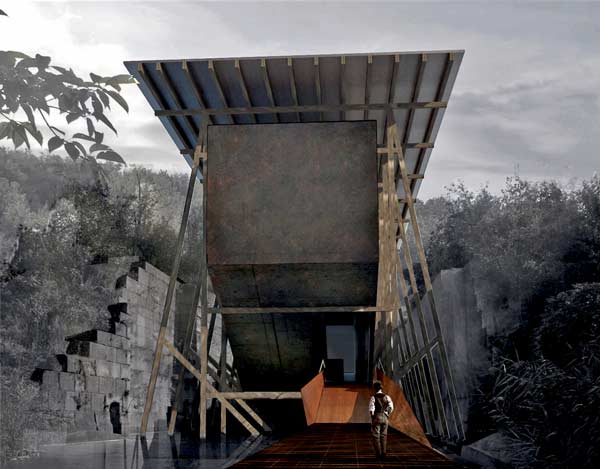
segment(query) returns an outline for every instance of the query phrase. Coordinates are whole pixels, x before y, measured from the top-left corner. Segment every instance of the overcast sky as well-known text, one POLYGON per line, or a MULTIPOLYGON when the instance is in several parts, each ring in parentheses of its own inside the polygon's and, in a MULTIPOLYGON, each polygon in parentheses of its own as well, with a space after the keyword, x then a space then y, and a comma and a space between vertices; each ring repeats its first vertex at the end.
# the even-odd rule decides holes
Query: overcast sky
MULTIPOLYGON (((71 66, 77 73, 124 74, 123 60, 398 51, 465 49, 465 55, 419 196, 426 198, 444 193, 444 186, 461 179, 474 190, 486 184, 495 192, 504 184, 505 178, 516 174, 531 179, 556 179, 570 183, 600 172, 600 152, 597 148, 600 132, 600 3, 526 3, 442 2, 434 3, 324 2, 238 3, 212 2, 28 2, 21 0, 0 2, 9 17, 0 17, 0 49, 50 55, 56 65, 71 66)), ((109 141, 129 163, 186 172, 186 164, 138 89, 132 85, 123 92, 131 107, 130 114, 116 110, 112 116, 120 135, 109 141)))

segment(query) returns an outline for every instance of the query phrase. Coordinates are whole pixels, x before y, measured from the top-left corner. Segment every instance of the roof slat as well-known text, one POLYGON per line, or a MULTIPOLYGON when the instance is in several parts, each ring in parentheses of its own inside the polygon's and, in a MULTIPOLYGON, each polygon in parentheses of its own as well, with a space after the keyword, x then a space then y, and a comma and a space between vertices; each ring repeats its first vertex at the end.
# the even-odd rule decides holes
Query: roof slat
MULTIPOLYGON (((271 85, 268 72, 267 64, 265 59, 261 59, 261 68, 262 76, 264 84, 271 107, 275 107, 275 102, 271 85)), ((278 113, 274 113, 275 121, 279 123, 279 117, 278 113)))
MULTIPOLYGON (((240 86, 248 107, 252 107, 252 102, 250 98, 244 77, 243 73, 240 66, 238 58, 236 59, 234 65, 240 86)), ((253 123, 257 123, 256 117, 254 114, 251 115, 253 123)))
MULTIPOLYGON (((155 99, 161 107, 165 108, 169 107, 165 99, 159 91, 157 86, 152 78, 146 70, 144 64, 140 63, 137 70, 144 83, 148 88, 155 99)), ((168 118, 171 125, 177 136, 186 149, 194 148, 191 143, 175 117, 169 116, 168 118)))
MULTIPOLYGON (((464 52, 460 51, 434 51, 430 52, 408 52, 239 58, 147 61, 126 62, 127 69, 139 80, 140 88, 173 140, 189 162, 197 139, 197 130, 204 123, 212 125, 281 122, 306 122, 377 119, 377 145, 385 145, 387 122, 391 115, 398 126, 398 137, 404 150, 407 169, 411 174, 424 174, 464 52)), ((412 179, 413 196, 417 195, 421 179, 412 179)))

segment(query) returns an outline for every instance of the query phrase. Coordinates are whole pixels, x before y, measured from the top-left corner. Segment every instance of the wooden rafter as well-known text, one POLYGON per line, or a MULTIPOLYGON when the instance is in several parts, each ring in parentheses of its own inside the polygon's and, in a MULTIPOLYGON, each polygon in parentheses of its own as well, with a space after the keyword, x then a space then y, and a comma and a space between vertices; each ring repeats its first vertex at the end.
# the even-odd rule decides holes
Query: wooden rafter
MULTIPOLYGON (((189 67, 188 61, 182 61, 182 69, 187 80, 188 84, 192 90, 201 109, 206 109, 205 99, 204 99, 201 87, 199 83, 195 78, 192 71, 189 67)), ((207 117, 209 124, 213 124, 212 115, 208 114, 207 117)))
MULTIPOLYGON (((313 62, 314 66, 314 77, 316 102, 319 107, 322 103, 322 95, 321 86, 320 71, 319 58, 315 57, 313 62)), ((322 121, 323 119, 323 113, 319 111, 319 120, 322 121)))
POLYGON ((447 107, 447 102, 435 101, 427 101, 425 102, 409 102, 385 103, 371 103, 367 105, 363 103, 353 104, 308 105, 288 106, 277 106, 273 105, 269 106, 211 108, 190 108, 182 110, 165 109, 155 111, 155 115, 159 117, 166 116, 173 116, 192 115, 196 114, 205 115, 248 114, 260 114, 310 112, 360 111, 369 110, 377 110, 392 111, 398 109, 424 109, 443 108, 447 107))
MULTIPOLYGON (((246 102, 247 107, 251 108, 253 106, 252 101, 249 94, 245 79, 240 64, 239 60, 235 60, 234 65, 240 86, 243 95, 246 102)), ((250 114, 250 115, 254 124, 257 122, 256 116, 254 114, 250 114)))
MULTIPOLYGON (((370 87, 372 71, 372 67, 373 57, 369 54, 367 57, 367 62, 365 82, 365 89, 364 91, 365 95, 364 102, 367 106, 370 102, 370 87)), ((364 111, 363 119, 366 120, 368 119, 368 114, 369 112, 367 108, 364 111)))
MULTIPOLYGON (((169 75, 167 70, 161 62, 156 64, 156 69, 172 99, 178 109, 183 109, 186 107, 181 98, 177 92, 169 75)), ((184 119, 189 129, 191 134, 198 135, 199 131, 198 127, 194 121, 192 116, 185 116, 184 119)))
MULTIPOLYGON (((151 76, 146 71, 144 65, 140 63, 138 67, 138 74, 142 77, 142 81, 146 84, 154 98, 162 108, 169 108, 168 104, 158 89, 151 76)), ((186 135, 176 118, 173 116, 169 116, 169 121, 179 139, 186 148, 191 149, 193 146, 186 135)))
MULTIPOLYGON (((294 74, 293 61, 292 57, 287 59, 288 72, 290 87, 290 92, 292 97, 292 101, 295 107, 299 105, 297 93, 296 83, 294 74)), ((298 122, 302 122, 301 115, 298 111, 296 115, 298 122)))
MULTIPOLYGON (((214 62, 210 59, 208 62, 208 70, 213 80, 216 89, 220 99, 224 107, 228 108, 229 104, 226 96, 224 92, 217 72, 214 66, 214 62)), ((232 115, 228 115, 231 124, 236 123, 232 115)))
MULTIPOLYGON (((275 118, 275 122, 279 122, 278 108, 276 106, 270 81, 268 70, 267 63, 265 59, 261 59, 261 73, 263 81, 271 109, 270 113, 274 114, 275 118)), ((256 112, 256 108, 253 108, 255 113, 260 113, 256 112)))
MULTIPOLYGON (((339 95, 340 105, 342 106, 346 103, 345 96, 345 81, 346 57, 342 55, 340 59, 339 84, 339 95)), ((340 120, 346 120, 346 112, 342 107, 340 114, 340 120)))

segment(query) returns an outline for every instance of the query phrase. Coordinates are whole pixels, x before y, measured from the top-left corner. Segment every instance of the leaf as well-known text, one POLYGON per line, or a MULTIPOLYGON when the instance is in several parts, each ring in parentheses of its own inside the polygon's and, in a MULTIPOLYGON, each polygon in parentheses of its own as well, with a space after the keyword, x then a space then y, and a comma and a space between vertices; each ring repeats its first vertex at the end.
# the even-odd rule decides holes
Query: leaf
POLYGON ((92 99, 92 104, 94 112, 93 113, 96 118, 100 118, 98 117, 103 114, 103 107, 97 96, 93 93, 91 97, 92 99))
POLYGON ((28 122, 24 124, 23 125, 23 126, 34 138, 38 143, 38 144, 42 145, 43 141, 43 137, 40 131, 32 124, 28 122))
POLYGON ((127 103, 125 99, 117 92, 110 90, 106 90, 106 94, 107 93, 127 112, 129 112, 128 104, 127 103))
POLYGON ((0 122, 0 140, 1 140, 9 136, 11 132, 12 128, 11 123, 9 122, 0 122))
POLYGON ((107 150, 110 148, 106 145, 98 143, 93 143, 95 144, 91 145, 89 149, 90 153, 93 152, 107 150))
POLYGON ((53 136, 48 142, 48 147, 50 153, 63 145, 64 141, 63 139, 57 136, 53 136))
POLYGON ((108 81, 120 84, 127 84, 134 83, 134 79, 131 75, 127 74, 121 74, 114 76, 110 77, 107 81, 108 81))
POLYGON ((102 77, 96 74, 92 73, 89 74, 91 79, 94 83, 100 83, 103 81, 102 77))
POLYGON ((82 155, 87 155, 87 152, 85 148, 80 142, 75 141, 71 142, 78 148, 82 155))
POLYGON ((19 61, 16 67, 20 69, 24 69, 37 67, 37 63, 35 59, 27 57, 19 61))
POLYGON ((0 16, 5 16, 9 17, 8 16, 4 11, 0 9, 0 16))
POLYGON ((80 156, 78 148, 72 143, 70 142, 65 142, 64 145, 65 149, 70 157, 74 160, 75 160, 80 156))
POLYGON ((44 70, 49 66, 51 59, 49 56, 43 56, 39 54, 36 54, 35 58, 36 64, 39 70, 44 70))
POLYGON ((32 109, 30 105, 26 103, 25 103, 21 106, 25 112, 30 123, 35 126, 35 120, 32 109))
POLYGON ((30 147, 28 139, 27 134, 23 126, 19 124, 15 124, 13 127, 13 133, 12 137, 15 148, 19 148, 24 142, 29 149, 30 147))
POLYGON ((99 91, 98 89, 97 94, 105 107, 110 108, 110 103, 109 98, 107 95, 107 94, 100 90, 99 91))
POLYGON ((66 119, 67 123, 70 123, 76 120, 80 117, 78 114, 70 113, 68 115, 67 113, 66 119))
POLYGON ((97 118, 111 129, 116 135, 117 133, 117 132, 110 121, 103 114, 97 117, 97 118))
POLYGON ((96 157, 98 159, 102 159, 122 164, 126 164, 125 162, 119 154, 111 150, 110 150, 99 153, 96 157))
POLYGON ((77 133, 73 135, 73 138, 81 139, 93 142, 95 142, 94 138, 93 138, 88 135, 81 133, 77 133))
POLYGON ((58 128, 53 126, 50 126, 50 129, 63 135, 66 135, 65 132, 58 128))
POLYGON ((102 143, 104 135, 102 132, 95 131, 95 139, 96 143, 102 143))
POLYGON ((94 126, 92 121, 90 118, 86 118, 87 123, 87 127, 89 136, 93 136, 94 134, 94 126))

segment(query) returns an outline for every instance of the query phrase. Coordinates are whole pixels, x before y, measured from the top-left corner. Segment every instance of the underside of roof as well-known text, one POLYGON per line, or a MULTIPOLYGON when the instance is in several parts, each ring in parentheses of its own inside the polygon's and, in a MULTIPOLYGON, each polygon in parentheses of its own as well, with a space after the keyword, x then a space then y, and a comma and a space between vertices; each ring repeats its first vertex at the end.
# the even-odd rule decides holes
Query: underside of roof
MULTIPOLYGON (((125 62, 127 69, 137 80, 141 90, 182 154, 190 164, 203 122, 211 125, 335 121, 377 120, 377 145, 386 144, 386 126, 391 112, 397 124, 411 181, 413 196, 417 194, 465 51, 446 51, 336 55, 205 59, 125 62)), ((397 195, 404 197, 401 184, 397 195)))

